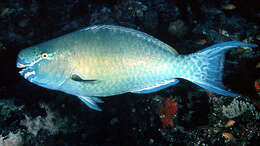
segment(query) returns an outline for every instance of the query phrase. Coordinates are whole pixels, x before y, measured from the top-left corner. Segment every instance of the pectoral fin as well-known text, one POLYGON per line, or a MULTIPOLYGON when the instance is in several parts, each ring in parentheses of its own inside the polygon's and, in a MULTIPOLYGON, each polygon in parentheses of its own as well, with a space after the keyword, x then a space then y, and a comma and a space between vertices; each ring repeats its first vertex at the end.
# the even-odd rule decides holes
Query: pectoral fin
POLYGON ((79 82, 84 82, 95 83, 98 81, 96 80, 82 79, 79 75, 75 74, 72 74, 71 77, 72 80, 79 82))

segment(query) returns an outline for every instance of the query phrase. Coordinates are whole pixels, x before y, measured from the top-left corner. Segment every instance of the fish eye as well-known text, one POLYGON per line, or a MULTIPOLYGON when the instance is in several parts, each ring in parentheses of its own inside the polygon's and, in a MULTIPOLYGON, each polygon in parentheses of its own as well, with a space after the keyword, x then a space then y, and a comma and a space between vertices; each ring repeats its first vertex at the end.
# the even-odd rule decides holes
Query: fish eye
POLYGON ((42 53, 42 57, 43 59, 47 59, 48 58, 48 54, 46 53, 42 53))

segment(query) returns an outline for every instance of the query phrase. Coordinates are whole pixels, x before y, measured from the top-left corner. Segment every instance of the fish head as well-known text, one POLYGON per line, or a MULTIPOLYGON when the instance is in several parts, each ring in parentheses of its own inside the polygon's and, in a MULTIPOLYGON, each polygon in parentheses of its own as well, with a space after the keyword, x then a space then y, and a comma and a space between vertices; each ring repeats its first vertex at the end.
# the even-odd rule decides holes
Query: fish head
POLYGON ((59 55, 58 56, 57 50, 44 47, 40 45, 36 45, 28 48, 26 48, 20 51, 17 58, 16 66, 21 69, 19 72, 21 76, 22 76, 29 81, 40 86, 51 89, 57 89, 64 82, 65 82, 66 77, 65 76, 66 63, 64 60, 63 54, 59 55))

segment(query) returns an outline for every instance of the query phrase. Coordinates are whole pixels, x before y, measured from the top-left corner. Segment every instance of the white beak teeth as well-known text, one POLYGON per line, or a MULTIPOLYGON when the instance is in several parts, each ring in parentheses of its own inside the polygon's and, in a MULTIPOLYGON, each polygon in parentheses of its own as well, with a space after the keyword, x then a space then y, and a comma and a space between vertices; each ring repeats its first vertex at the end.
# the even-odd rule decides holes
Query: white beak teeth
POLYGON ((33 72, 29 72, 25 73, 24 77, 26 80, 29 76, 34 75, 35 75, 35 71, 31 71, 33 72))
POLYGON ((19 68, 24 68, 27 67, 23 64, 20 64, 18 61, 17 66, 19 68))

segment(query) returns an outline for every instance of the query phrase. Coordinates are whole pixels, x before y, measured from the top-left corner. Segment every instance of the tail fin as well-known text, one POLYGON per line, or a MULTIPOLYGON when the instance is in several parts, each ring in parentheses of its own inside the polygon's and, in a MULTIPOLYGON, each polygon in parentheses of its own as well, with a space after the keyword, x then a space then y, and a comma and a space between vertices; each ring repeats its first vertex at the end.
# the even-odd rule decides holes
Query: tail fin
POLYGON ((249 44, 241 42, 235 41, 230 41, 232 42, 227 42, 216 44, 204 49, 197 52, 187 57, 191 57, 189 59, 198 66, 198 71, 196 75, 195 73, 195 77, 188 77, 187 79, 200 86, 211 91, 222 95, 229 96, 236 96, 237 94, 227 91, 224 86, 222 82, 223 71, 224 65, 225 54, 229 49, 237 47, 257 47, 257 45, 253 44, 249 44), (196 60, 200 60, 202 62, 196 62, 196 60))

